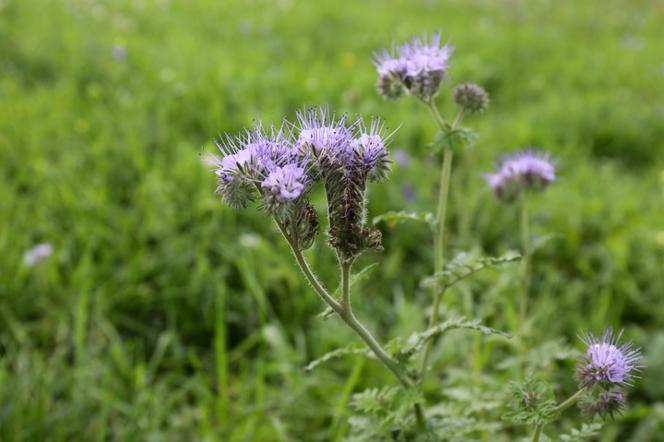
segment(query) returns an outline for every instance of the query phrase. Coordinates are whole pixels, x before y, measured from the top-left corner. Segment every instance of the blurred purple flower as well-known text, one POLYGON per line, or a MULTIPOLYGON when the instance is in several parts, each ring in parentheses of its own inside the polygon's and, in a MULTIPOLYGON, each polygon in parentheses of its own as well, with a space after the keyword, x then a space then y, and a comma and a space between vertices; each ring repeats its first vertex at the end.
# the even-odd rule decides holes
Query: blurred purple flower
POLYGON ((49 243, 41 243, 34 246, 30 249, 24 254, 24 263, 27 267, 31 267, 35 266, 50 257, 53 253, 53 246, 49 243))
POLYGON ((543 190, 556 179, 555 164, 551 159, 549 154, 530 149, 510 155, 504 157, 496 173, 485 175, 487 182, 498 199, 502 201, 509 202, 513 201, 520 195, 521 191, 532 190, 543 190))
POLYGON ((128 55, 128 51, 126 47, 124 45, 118 44, 112 47, 112 55, 115 60, 120 61, 125 61, 128 55))
POLYGON ((407 152, 401 149, 396 149, 393 154, 395 163, 402 167, 406 168, 406 167, 410 166, 411 162, 411 159, 407 152))
POLYGON ((394 99, 400 97, 405 91, 421 99, 428 101, 436 94, 448 68, 448 63, 452 53, 452 47, 448 44, 441 46, 441 40, 440 33, 436 33, 429 39, 425 38, 414 38, 409 42, 402 45, 395 51, 390 51, 386 49, 374 54, 374 62, 379 76, 378 83, 379 93, 386 98, 394 99))

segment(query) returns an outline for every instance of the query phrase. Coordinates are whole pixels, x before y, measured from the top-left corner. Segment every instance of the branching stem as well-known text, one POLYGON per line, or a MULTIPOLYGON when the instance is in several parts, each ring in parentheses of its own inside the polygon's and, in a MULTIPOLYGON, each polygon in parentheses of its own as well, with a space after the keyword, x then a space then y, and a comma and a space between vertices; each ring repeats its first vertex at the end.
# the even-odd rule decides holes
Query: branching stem
MULTIPOLYGON (((337 314, 367 345, 386 368, 391 371, 400 383, 406 388, 410 388, 414 385, 399 365, 383 348, 375 338, 354 315, 350 301, 350 272, 353 261, 340 261, 342 279, 341 284, 342 290, 340 303, 334 299, 322 285, 314 274, 299 247, 297 238, 290 235, 284 225, 275 219, 277 226, 289 245, 299 267, 303 274, 314 290, 324 302, 332 308, 337 314)), ((422 429, 425 425, 423 411, 420 404, 415 404, 415 413, 418 424, 422 429)))

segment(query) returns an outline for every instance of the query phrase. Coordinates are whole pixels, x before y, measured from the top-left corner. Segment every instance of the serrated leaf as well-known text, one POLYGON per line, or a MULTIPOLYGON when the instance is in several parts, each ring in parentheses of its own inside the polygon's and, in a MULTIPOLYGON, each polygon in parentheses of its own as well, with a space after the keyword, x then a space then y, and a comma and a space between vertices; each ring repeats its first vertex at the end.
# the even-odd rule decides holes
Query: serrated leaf
POLYGON ((330 360, 349 355, 361 355, 373 359, 374 357, 368 348, 364 348, 352 346, 348 346, 331 351, 326 353, 320 357, 310 362, 304 368, 305 371, 310 371, 322 364, 330 360))
POLYGON ((470 321, 463 317, 448 319, 448 320, 429 328, 422 332, 418 332, 411 334, 404 344, 399 338, 390 342, 388 346, 399 361, 404 362, 423 349, 426 342, 454 329, 465 329, 474 330, 486 335, 499 335, 507 338, 511 338, 510 334, 483 325, 477 320, 470 321))
POLYGON ((421 286, 425 288, 431 287, 437 283, 441 285, 443 291, 460 281, 484 269, 496 267, 503 264, 514 262, 521 259, 521 255, 513 251, 510 251, 499 257, 474 257, 466 253, 462 253, 458 255, 449 263, 445 267, 443 271, 422 280, 421 286))
POLYGON ((416 212, 394 211, 390 211, 378 216, 373 219, 373 224, 377 224, 384 221, 390 227, 409 221, 414 221, 424 223, 432 228, 435 226, 436 222, 434 215, 429 212, 416 212))
MULTIPOLYGON (((378 265, 378 263, 373 263, 368 265, 358 272, 352 275, 350 279, 350 289, 355 285, 368 279, 371 273, 378 265)), ((333 316, 335 312, 331 307, 326 307, 324 311, 318 314, 317 317, 318 318, 325 320, 333 316)), ((334 298, 339 298, 341 293, 340 287, 338 287, 333 294, 334 298)))

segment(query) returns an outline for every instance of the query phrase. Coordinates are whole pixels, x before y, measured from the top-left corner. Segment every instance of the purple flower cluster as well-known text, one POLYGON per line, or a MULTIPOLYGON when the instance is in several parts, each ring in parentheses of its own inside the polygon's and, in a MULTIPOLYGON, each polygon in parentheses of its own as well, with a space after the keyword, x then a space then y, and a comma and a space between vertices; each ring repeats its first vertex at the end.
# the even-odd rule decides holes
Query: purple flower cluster
POLYGON ((425 38, 414 38, 408 43, 401 45, 395 50, 390 51, 384 49, 374 55, 374 62, 379 76, 377 84, 379 93, 386 98, 393 99, 399 98, 406 92, 428 102, 436 94, 448 68, 448 62, 452 52, 450 44, 441 45, 440 33, 436 33, 429 39, 425 38))
POLYGON ((537 151, 529 149, 525 151, 519 152, 505 157, 499 166, 497 172, 485 175, 486 180, 498 199, 505 202, 513 202, 523 191, 534 190, 543 190, 556 179, 555 164, 547 153, 537 151))
MULTIPOLYGON (((259 125, 238 136, 227 136, 216 144, 223 155, 208 157, 218 178, 218 192, 226 203, 234 207, 243 207, 260 198, 262 208, 285 224, 299 221, 295 218, 308 218, 310 226, 317 223, 313 209, 306 199, 306 195, 316 182, 322 182, 326 191, 330 224, 330 241, 348 257, 353 257, 380 242, 379 233, 365 226, 365 197, 366 181, 383 179, 388 171, 390 163, 386 146, 389 136, 385 136, 381 122, 375 118, 367 127, 361 117, 351 121, 345 115, 338 118, 325 108, 298 111, 296 124, 286 122, 279 128, 265 129, 259 125)), ((301 226, 291 226, 293 231, 312 230, 301 226)))
POLYGON ((640 363, 642 358, 641 351, 630 342, 620 344, 620 339, 622 335, 622 331, 615 334, 612 329, 607 329, 600 338, 587 334, 582 339, 587 347, 586 351, 577 368, 577 376, 582 386, 590 386, 598 384, 607 385, 618 385, 629 386, 636 373, 643 367, 640 363))
POLYGON ((283 204, 296 200, 304 191, 309 180, 305 173, 306 159, 302 157, 292 143, 290 134, 282 128, 265 130, 262 126, 258 125, 252 129, 236 137, 228 136, 216 144, 222 153, 222 157, 211 156, 207 159, 213 166, 219 181, 217 190, 225 202, 234 207, 244 207, 256 198, 257 192, 261 193, 270 208, 278 209, 283 204))

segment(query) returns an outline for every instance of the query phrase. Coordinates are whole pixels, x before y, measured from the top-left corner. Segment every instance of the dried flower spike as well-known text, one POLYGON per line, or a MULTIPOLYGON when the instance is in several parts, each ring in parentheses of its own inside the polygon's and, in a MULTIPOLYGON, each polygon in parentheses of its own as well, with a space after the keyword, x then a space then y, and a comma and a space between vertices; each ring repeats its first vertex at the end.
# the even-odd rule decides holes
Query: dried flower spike
POLYGON ((621 386, 629 386, 636 373, 643 368, 640 362, 642 358, 641 350, 633 346, 632 341, 620 344, 620 339, 622 335, 622 331, 615 334, 612 329, 607 329, 600 338, 587 334, 582 339, 587 348, 577 367, 576 373, 582 387, 595 385, 606 386, 616 385, 621 386))
POLYGON ((497 198, 504 202, 514 202, 522 192, 532 190, 542 191, 555 180, 555 164, 547 153, 530 149, 510 155, 505 156, 496 173, 485 175, 486 180, 497 198))

